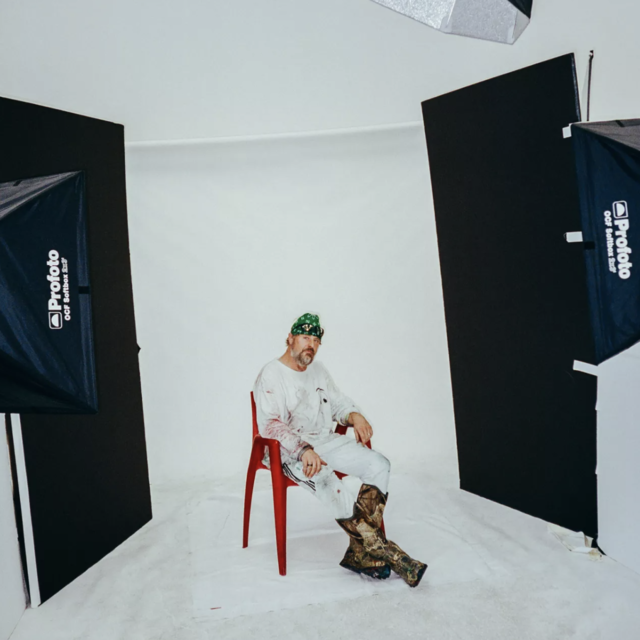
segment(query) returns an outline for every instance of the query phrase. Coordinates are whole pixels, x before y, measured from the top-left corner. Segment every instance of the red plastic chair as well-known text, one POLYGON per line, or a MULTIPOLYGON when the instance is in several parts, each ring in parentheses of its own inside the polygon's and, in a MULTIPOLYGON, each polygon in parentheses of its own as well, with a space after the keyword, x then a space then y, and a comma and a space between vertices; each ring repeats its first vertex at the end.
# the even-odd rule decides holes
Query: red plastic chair
MULTIPOLYGON (((251 399, 253 430, 253 440, 246 482, 244 508, 243 537, 243 549, 248 546, 250 515, 255 477, 257 469, 264 469, 271 472, 276 534, 277 551, 279 572, 282 576, 286 576, 286 527, 287 505, 287 489, 298 485, 284 474, 282 467, 279 442, 277 440, 264 438, 260 435, 258 430, 255 399, 251 391, 251 399), (265 446, 269 450, 270 470, 263 463, 265 446)), ((348 427, 343 425, 338 425, 335 432, 342 435, 346 434, 348 427)), ((334 471, 339 478, 343 478, 346 474, 334 471)), ((366 446, 371 447, 370 440, 366 446)), ((384 533, 384 522, 381 527, 384 533)))

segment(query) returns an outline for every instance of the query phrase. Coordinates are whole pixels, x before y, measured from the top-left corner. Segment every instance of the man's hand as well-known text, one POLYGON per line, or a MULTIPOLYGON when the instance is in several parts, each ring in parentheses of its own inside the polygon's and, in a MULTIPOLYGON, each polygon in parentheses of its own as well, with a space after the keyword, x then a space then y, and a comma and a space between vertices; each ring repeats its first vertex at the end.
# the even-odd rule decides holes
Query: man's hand
POLYGON ((355 434, 356 441, 365 444, 370 440, 373 434, 373 429, 367 420, 360 413, 352 412, 349 416, 349 424, 353 425, 355 434))
POLYGON ((307 449, 302 455, 301 459, 303 466, 303 471, 306 477, 310 478, 314 476, 320 471, 322 466, 326 465, 327 463, 321 459, 319 455, 312 449, 307 449))

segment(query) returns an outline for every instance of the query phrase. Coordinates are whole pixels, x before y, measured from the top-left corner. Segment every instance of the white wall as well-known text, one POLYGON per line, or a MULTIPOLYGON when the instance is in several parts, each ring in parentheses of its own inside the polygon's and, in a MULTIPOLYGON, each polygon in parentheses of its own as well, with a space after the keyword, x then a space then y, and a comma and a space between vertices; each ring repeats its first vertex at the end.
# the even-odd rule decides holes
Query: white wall
POLYGON ((8 447, 5 435, 4 424, 4 414, 0 414, 0 640, 8 639, 24 611, 26 604, 17 534, 8 447))
POLYGON ((637 26, 640 21, 640 3, 627 0, 535 0, 532 22, 516 45, 510 46, 443 34, 367 0, 243 0, 239 2, 203 0, 34 0, 0 2, 0 94, 124 123, 130 140, 197 138, 306 131, 420 121, 420 100, 571 51, 578 52, 582 80, 589 49, 596 48, 594 115, 602 119, 638 116, 640 86, 635 80, 640 58, 637 26))
POLYGON ((598 366, 598 497, 599 519, 599 545, 607 554, 640 573, 640 544, 638 540, 640 528, 640 466, 638 459, 640 451, 640 360, 640 343, 598 366))
POLYGON ((344 391, 360 403, 376 430, 375 444, 396 462, 415 462, 426 456, 444 456, 455 466, 455 444, 450 383, 434 219, 429 213, 430 196, 425 142, 421 129, 414 127, 381 132, 234 143, 129 148, 127 156, 128 194, 134 291, 152 483, 245 471, 251 439, 249 392, 261 366, 284 352, 284 340, 295 317, 306 311, 319 312, 327 329, 320 355, 344 391))

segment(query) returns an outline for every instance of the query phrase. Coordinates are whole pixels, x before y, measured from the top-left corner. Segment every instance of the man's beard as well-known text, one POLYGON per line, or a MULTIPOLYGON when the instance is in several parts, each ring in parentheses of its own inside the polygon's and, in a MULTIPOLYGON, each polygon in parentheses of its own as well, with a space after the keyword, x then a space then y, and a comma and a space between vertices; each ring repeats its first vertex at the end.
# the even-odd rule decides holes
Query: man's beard
POLYGON ((303 351, 297 354, 292 353, 293 358, 295 359, 300 366, 307 366, 313 361, 315 354, 309 351, 303 351))

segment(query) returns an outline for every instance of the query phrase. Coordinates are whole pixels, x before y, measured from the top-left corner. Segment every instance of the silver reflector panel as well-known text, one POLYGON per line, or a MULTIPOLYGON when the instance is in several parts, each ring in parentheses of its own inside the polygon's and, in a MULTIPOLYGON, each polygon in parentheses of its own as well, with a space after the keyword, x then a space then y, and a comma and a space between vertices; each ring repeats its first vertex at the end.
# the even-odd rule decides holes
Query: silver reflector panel
POLYGON ((516 7, 510 0, 372 0, 377 3, 441 31, 447 33, 471 37, 509 44, 513 44, 529 24, 530 18, 516 7))

